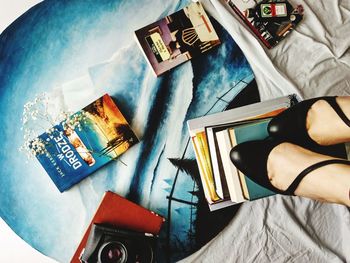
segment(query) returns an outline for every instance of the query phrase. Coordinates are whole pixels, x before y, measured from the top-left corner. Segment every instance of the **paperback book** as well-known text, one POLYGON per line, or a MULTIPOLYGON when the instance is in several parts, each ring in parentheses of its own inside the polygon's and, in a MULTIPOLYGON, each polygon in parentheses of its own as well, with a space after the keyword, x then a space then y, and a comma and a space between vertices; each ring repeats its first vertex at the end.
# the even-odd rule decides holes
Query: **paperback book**
POLYGON ((79 263, 81 262, 80 258, 87 243, 89 234, 93 224, 106 224, 123 229, 152 234, 156 236, 159 234, 161 227, 165 220, 163 217, 128 200, 108 190, 104 195, 101 202, 89 224, 87 225, 86 230, 70 262, 73 263, 79 263))
POLYGON ((267 48, 271 48, 276 45, 292 31, 303 18, 303 9, 301 5, 294 7, 286 0, 225 0, 225 1, 234 13, 252 32, 267 48))
MULTIPOLYGON (((236 145, 247 141, 256 140, 262 140, 268 137, 267 126, 271 118, 267 118, 262 120, 258 120, 249 124, 241 125, 228 129, 230 139, 232 143, 232 148, 236 145)), ((275 193, 257 184, 250 179, 246 175, 242 174, 238 169, 237 171, 240 179, 241 179, 243 187, 243 192, 245 199, 250 200, 255 200, 259 198, 266 197, 274 194, 275 193)))
POLYGON ((128 123, 110 96, 106 94, 41 135, 32 144, 32 149, 37 151, 36 157, 39 161, 59 190, 61 192, 65 191, 101 167, 122 154, 138 141, 138 139, 130 127, 128 123))
POLYGON ((227 111, 194 119, 188 121, 188 127, 192 142, 194 148, 205 196, 207 200, 210 210, 212 211, 243 202, 256 199, 274 194, 274 193, 256 184, 238 170, 232 163, 229 157, 230 150, 237 144, 248 140, 263 139, 268 136, 266 127, 271 117, 276 115, 289 107, 299 100, 293 95, 258 103, 227 111), (206 137, 206 143, 200 143, 204 136, 206 137))
POLYGON ((135 31, 136 40, 155 74, 157 76, 171 69, 180 64, 206 52, 220 44, 219 38, 203 7, 200 2, 194 2, 181 10, 165 17, 158 21, 135 31))

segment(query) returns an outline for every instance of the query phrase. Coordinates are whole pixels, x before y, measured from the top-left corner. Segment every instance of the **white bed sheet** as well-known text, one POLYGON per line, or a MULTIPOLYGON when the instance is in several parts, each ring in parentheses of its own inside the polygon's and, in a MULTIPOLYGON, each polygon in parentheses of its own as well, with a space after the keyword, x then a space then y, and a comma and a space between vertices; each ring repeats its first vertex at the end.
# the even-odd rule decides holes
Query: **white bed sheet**
MULTIPOLYGON (((274 48, 270 50, 264 49, 239 21, 235 19, 219 0, 206 0, 205 5, 206 9, 227 29, 246 55, 255 73, 262 100, 289 94, 294 92, 305 98, 327 95, 350 95, 350 36, 350 1, 332 0, 308 1, 290 1, 294 4, 302 4, 305 11, 304 19, 296 29, 287 38, 274 48)), ((340 205, 322 203, 302 198, 277 195, 252 202, 244 203, 228 226, 214 239, 197 252, 180 262, 328 262, 350 262, 350 213, 347 207, 340 205)))

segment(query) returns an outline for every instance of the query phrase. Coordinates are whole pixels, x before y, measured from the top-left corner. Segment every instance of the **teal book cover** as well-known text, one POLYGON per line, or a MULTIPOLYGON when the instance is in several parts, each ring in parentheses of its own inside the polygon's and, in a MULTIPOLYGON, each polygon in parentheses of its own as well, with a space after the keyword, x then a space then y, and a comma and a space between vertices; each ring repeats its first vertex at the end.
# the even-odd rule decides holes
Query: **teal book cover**
MULTIPOLYGON (((253 140, 260 140, 264 139, 268 137, 267 126, 271 118, 265 120, 250 124, 242 125, 237 127, 233 129, 236 139, 237 144, 253 140)), ((248 189, 250 200, 255 200, 264 197, 270 196, 276 193, 267 189, 257 184, 250 179, 245 175, 246 184, 248 189)))

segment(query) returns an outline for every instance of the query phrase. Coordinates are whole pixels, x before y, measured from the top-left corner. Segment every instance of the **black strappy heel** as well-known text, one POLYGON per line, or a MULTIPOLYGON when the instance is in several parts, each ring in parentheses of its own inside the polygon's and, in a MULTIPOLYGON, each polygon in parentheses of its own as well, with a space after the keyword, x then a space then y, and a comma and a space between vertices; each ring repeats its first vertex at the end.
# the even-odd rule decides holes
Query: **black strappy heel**
POLYGON ((306 120, 307 114, 312 105, 316 102, 320 100, 326 100, 329 104, 343 121, 343 122, 350 127, 350 121, 339 106, 336 101, 336 97, 320 97, 303 101, 288 109, 283 112, 275 117, 271 120, 268 126, 268 132, 272 137, 298 144, 307 146, 318 145, 309 135, 306 128, 306 120))
POLYGON ((288 188, 286 191, 282 191, 273 186, 270 182, 268 177, 267 166, 267 160, 269 155, 273 148, 283 142, 274 140, 270 139, 258 141, 251 141, 239 144, 232 149, 230 153, 230 158, 233 163, 239 170, 253 181, 258 184, 276 193, 287 195, 293 195, 296 189, 304 177, 311 172, 319 168, 332 164, 345 164, 350 165, 350 161, 341 159, 332 159, 316 163, 305 169, 298 175, 288 188))

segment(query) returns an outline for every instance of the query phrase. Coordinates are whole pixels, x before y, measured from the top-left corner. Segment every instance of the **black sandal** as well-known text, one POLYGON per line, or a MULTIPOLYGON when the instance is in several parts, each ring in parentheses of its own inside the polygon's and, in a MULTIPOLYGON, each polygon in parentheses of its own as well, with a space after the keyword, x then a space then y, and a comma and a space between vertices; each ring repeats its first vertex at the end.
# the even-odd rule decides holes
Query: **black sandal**
POLYGON ((347 125, 350 127, 350 121, 339 106, 336 101, 336 97, 320 97, 303 101, 288 109, 283 112, 275 117, 271 120, 268 126, 268 131, 270 135, 275 138, 282 139, 294 143, 301 145, 308 146, 312 146, 318 145, 309 135, 306 128, 306 120, 307 114, 312 105, 316 102, 320 100, 326 100, 329 104, 343 121, 347 125))
POLYGON ((332 164, 345 164, 350 165, 350 161, 341 159, 332 159, 316 163, 305 169, 298 175, 288 188, 286 191, 282 191, 273 186, 270 181, 268 177, 267 166, 267 160, 269 155, 273 148, 283 142, 281 141, 268 139, 266 140, 256 141, 252 141, 246 142, 239 144, 232 149, 230 153, 230 158, 233 163, 239 170, 253 181, 258 184, 276 193, 287 195, 293 195, 296 189, 304 177, 311 172, 319 168, 332 164))

